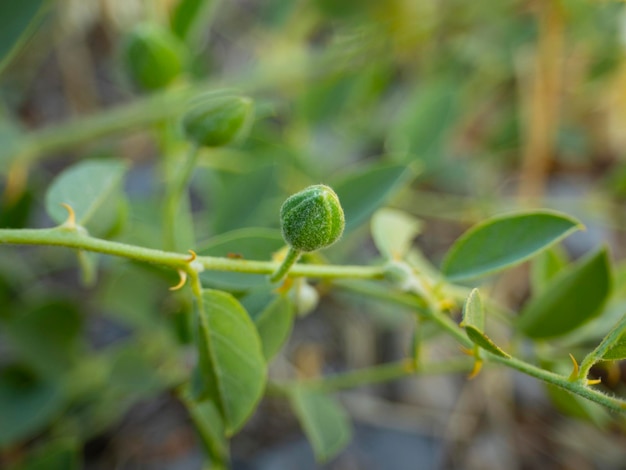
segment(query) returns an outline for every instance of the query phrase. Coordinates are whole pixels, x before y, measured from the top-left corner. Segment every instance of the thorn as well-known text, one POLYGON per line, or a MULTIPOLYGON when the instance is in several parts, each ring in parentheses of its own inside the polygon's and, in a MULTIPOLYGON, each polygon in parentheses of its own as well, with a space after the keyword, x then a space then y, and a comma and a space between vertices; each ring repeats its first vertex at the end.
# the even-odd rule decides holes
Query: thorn
POLYGON ((181 289, 185 284, 187 280, 187 274, 185 271, 181 270, 177 270, 177 271, 179 275, 179 281, 176 285, 169 288, 170 291, 175 291, 181 289))
POLYGON ((197 258, 197 254, 191 249, 187 251, 190 253, 190 257, 185 261, 189 263, 190 263, 196 260, 197 258))
POLYGON ((64 223, 63 222, 62 226, 73 229, 76 228, 76 220, 75 213, 73 209, 70 205, 65 203, 61 203, 60 205, 66 209, 68 213, 68 217, 64 223))
POLYGON ((462 346, 461 345, 460 349, 463 354, 470 356, 474 356, 475 354, 473 349, 466 348, 462 346))
POLYGON ((587 385, 594 385, 602 383, 602 379, 600 378, 598 379, 588 379, 587 381, 587 385))
POLYGON ((472 370, 468 376, 468 380, 471 380, 475 378, 480 372, 482 368, 482 364, 483 364, 482 360, 477 359, 474 363, 473 369, 472 370))
POLYGON ((569 377, 569 381, 573 381, 578 378, 579 370, 579 366, 574 356, 570 353, 569 352, 569 356, 573 363, 573 368, 572 372, 569 377))

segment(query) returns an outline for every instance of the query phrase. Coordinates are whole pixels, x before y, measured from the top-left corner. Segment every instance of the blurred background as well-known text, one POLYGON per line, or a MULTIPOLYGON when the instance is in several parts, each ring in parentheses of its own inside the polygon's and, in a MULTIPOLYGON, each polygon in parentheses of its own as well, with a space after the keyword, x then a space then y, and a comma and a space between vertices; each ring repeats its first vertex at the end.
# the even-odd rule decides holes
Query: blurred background
MULTIPOLYGON (((149 247, 162 247, 159 213, 164 170, 186 151, 176 123, 190 101, 208 91, 228 88, 253 97, 257 116, 247 141, 204 155, 193 180, 191 206, 196 231, 181 235, 205 254, 239 253, 245 227, 264 229, 264 245, 246 248, 245 257, 265 259, 281 245, 277 215, 283 197, 313 183, 332 183, 364 171, 378 201, 421 219, 422 232, 413 244, 416 252, 438 265, 446 249, 469 225, 506 210, 545 206, 577 216, 588 230, 567 240, 566 251, 574 259, 605 242, 618 266, 613 318, 623 312, 626 209, 626 5, 619 1, 565 0, 343 0, 89 0, 29 1, 0 5, 0 175, 0 227, 44 227, 53 224, 43 211, 46 190, 60 171, 81 159, 116 157, 129 162, 125 203, 117 211, 119 223, 95 234, 149 247), (27 33, 10 49, 15 31, 27 33)), ((188 359, 186 317, 192 305, 188 293, 172 294, 166 289, 177 282, 170 273, 120 260, 101 259, 95 278, 81 277, 75 257, 61 249, 2 247, 0 257, 0 468, 20 463, 27 454, 61 438, 80 450, 83 469, 201 469, 204 451, 188 413, 172 391, 184 374, 178 364, 188 359)), ((339 396, 353 420, 354 438, 346 450, 322 469, 535 469, 621 469, 626 455, 624 421, 521 375, 493 368, 468 382, 466 373, 418 377, 346 391, 339 396)), ((291 339, 272 365, 272 373, 312 377, 401 359, 410 349, 414 321, 410 312, 320 283, 311 283, 319 300, 312 312, 297 319, 291 339)), ((296 420, 281 400, 268 398, 231 445, 233 469, 318 468, 296 420)), ((378 260, 365 213, 342 242, 323 255, 338 263, 372 263, 378 260)), ((494 298, 515 311, 529 295, 528 272, 524 266, 496 279, 487 289, 494 298)), ((624 393, 626 367, 620 364, 595 371, 615 393, 624 393)), ((217 275, 206 281, 246 297, 240 280, 217 275)), ((456 344, 439 339, 427 351, 433 357, 458 354, 456 344)))

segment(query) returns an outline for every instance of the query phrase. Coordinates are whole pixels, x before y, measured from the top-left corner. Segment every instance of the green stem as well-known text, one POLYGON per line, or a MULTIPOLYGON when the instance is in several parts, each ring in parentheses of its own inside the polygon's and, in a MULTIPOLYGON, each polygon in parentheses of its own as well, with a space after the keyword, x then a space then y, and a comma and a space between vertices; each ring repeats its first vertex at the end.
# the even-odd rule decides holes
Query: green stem
POLYGON ((622 413, 626 413, 626 401, 618 398, 607 395, 595 389, 590 388, 579 381, 570 381, 569 378, 537 367, 524 361, 514 358, 505 358, 484 352, 489 362, 496 362, 517 370, 525 374, 561 388, 604 406, 615 411, 622 413))
MULTIPOLYGON (((626 413, 626 401, 621 399, 609 396, 597 390, 590 388, 582 381, 572 381, 568 378, 540 368, 516 358, 504 358, 482 351, 484 359, 488 362, 496 362, 561 388, 614 410, 622 413, 626 413)), ((417 302, 414 307, 420 309, 423 316, 431 320, 466 348, 473 348, 474 344, 466 335, 464 331, 449 317, 442 312, 435 303, 426 299, 421 299, 428 303, 428 308, 424 309, 417 302)), ((593 358, 603 354, 615 338, 619 338, 626 330, 626 319, 623 319, 609 334, 593 354, 593 358)), ((383 299, 406 307, 410 300, 407 296, 402 294, 382 296, 374 294, 374 297, 383 299)), ((583 362, 585 367, 594 360, 585 358, 583 362)), ((341 286, 353 285, 352 282, 340 281, 341 286)), ((362 294, 368 294, 368 289, 362 289, 362 294)), ((375 292, 369 289, 369 293, 375 292)))
POLYGON ((290 246, 287 254, 278 268, 271 274, 269 278, 270 282, 274 283, 278 282, 284 278, 288 272, 291 267, 296 263, 302 253, 290 246))
POLYGON ((278 66, 274 64, 260 67, 242 77, 231 77, 218 81, 210 81, 177 88, 170 88, 113 108, 100 111, 98 114, 53 125, 25 134, 13 145, 5 149, 0 149, 0 160, 5 158, 25 164, 41 160, 57 152, 71 148, 77 145, 115 134, 125 134, 161 121, 178 117, 188 106, 189 102, 200 96, 206 97, 208 93, 218 95, 232 92, 233 88, 251 93, 268 89, 275 89, 313 79, 332 76, 344 70, 358 67, 358 62, 345 60, 346 52, 339 48, 318 52, 312 52, 298 60, 278 66), (229 89, 220 88, 224 82, 233 84, 229 89))
POLYGON ((183 198, 196 165, 199 154, 199 147, 193 144, 182 167, 174 175, 172 182, 168 185, 165 203, 164 225, 165 235, 165 249, 172 250, 178 248, 176 239, 178 215, 183 198))
POLYGON ((580 364, 578 378, 582 380, 586 379, 592 366, 603 359, 606 354, 626 332, 626 315, 624 315, 615 325, 603 339, 597 347, 586 356, 580 364))
MULTIPOLYGON (((0 229, 0 244, 59 246, 101 253, 156 264, 175 269, 181 269, 187 272, 192 272, 196 269, 190 269, 190 255, 147 248, 95 238, 65 227, 58 227, 49 229, 0 229)), ((296 277, 324 278, 329 279, 337 278, 380 279, 384 277, 384 268, 379 266, 346 266, 295 264, 290 271, 290 275, 296 277)), ((259 274, 270 274, 276 271, 279 266, 277 262, 257 261, 205 256, 199 256, 192 262, 201 269, 259 274)))

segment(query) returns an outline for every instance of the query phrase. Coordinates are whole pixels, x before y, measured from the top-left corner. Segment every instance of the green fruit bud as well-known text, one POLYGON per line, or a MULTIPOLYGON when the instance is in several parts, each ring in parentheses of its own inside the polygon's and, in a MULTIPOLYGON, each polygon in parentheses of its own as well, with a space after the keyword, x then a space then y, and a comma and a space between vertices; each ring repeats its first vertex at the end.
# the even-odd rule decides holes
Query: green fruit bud
POLYGON ((122 56, 127 71, 134 83, 140 88, 146 90, 155 90, 167 86, 182 74, 186 60, 187 52, 183 43, 169 31, 157 25, 145 23, 138 26, 130 33, 123 47, 122 56))
POLYGON ((345 224, 344 214, 337 195, 330 187, 323 185, 313 185, 300 192, 289 197, 283 204, 280 211, 281 228, 284 239, 293 249, 303 252, 315 251, 331 245, 341 237, 345 224))
POLYGON ((184 116, 182 125, 187 138, 199 146, 210 147, 217 147, 226 145, 238 138, 245 132, 252 117, 253 111, 253 101, 247 97, 229 96, 206 98, 197 104, 184 116))

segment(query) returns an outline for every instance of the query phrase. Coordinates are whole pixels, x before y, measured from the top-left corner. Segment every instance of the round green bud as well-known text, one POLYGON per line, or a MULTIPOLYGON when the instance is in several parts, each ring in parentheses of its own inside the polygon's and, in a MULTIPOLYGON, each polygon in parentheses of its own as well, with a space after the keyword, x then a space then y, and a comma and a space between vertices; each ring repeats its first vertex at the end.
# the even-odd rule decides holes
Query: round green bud
POLYGON ((184 69, 187 56, 187 50, 182 42, 168 30, 152 23, 145 23, 137 26, 131 31, 123 45, 122 56, 126 70, 135 85, 141 89, 150 91, 160 89, 168 85, 181 75, 184 69))
POLYGON ((325 185, 313 185, 289 197, 283 204, 280 211, 280 218, 283 237, 289 246, 298 251, 307 252, 315 251, 331 245, 341 237, 345 226, 344 214, 337 195, 331 188, 325 185))
POLYGON ((207 147, 217 147, 226 145, 240 137, 249 128, 248 124, 252 118, 254 108, 251 98, 235 96, 223 96, 203 99, 189 110, 183 118, 182 125, 187 138, 200 146, 207 147))

